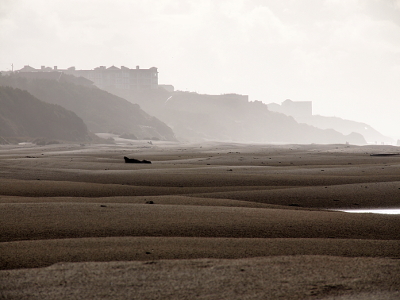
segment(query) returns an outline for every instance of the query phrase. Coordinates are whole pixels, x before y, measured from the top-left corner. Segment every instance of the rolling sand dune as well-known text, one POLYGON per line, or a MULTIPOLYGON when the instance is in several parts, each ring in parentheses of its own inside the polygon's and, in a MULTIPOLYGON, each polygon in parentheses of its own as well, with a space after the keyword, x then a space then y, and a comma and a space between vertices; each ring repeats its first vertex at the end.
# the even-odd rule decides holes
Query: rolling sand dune
POLYGON ((176 143, 127 141, 114 145, 0 146, 0 299, 316 299, 400 299, 400 215, 352 214, 334 211, 329 209, 400 207, 400 156, 370 156, 379 153, 397 153, 399 148, 387 146, 311 145, 250 145, 227 143, 180 144, 176 143), (152 164, 124 164, 124 157, 151 160, 152 164))

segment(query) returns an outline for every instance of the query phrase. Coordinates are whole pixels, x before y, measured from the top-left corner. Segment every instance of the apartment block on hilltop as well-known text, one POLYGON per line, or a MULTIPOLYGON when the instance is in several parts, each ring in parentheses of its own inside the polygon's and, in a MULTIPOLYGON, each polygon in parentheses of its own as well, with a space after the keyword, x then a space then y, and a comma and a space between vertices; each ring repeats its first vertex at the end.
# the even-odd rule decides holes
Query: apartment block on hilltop
POLYGON ((36 69, 29 66, 25 66, 21 70, 15 71, 22 75, 29 77, 45 78, 51 73, 51 77, 57 78, 63 74, 63 73, 85 78, 93 82, 98 87, 104 89, 123 89, 127 90, 150 89, 158 89, 158 73, 157 68, 153 67, 148 69, 140 69, 138 65, 134 70, 123 66, 120 68, 113 66, 107 68, 103 65, 92 70, 76 70, 75 66, 67 69, 59 69, 56 65, 54 68, 42 66, 41 69, 36 69))
POLYGON ((97 86, 104 89, 111 88, 132 90, 139 89, 158 89, 158 73, 157 68, 153 67, 148 69, 140 69, 138 65, 134 70, 123 66, 120 68, 113 66, 107 68, 103 65, 92 70, 76 70, 73 66, 65 71, 65 73, 77 76, 77 77, 81 76, 90 80, 97 86))

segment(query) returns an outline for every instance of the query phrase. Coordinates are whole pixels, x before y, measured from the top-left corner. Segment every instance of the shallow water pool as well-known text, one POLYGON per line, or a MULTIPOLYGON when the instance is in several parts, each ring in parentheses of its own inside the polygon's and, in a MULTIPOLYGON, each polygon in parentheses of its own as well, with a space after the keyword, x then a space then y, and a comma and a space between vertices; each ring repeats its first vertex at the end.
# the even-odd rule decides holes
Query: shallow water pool
POLYGON ((400 214, 400 208, 392 208, 388 209, 345 209, 341 210, 341 209, 335 211, 341 211, 351 213, 366 213, 385 214, 400 214))

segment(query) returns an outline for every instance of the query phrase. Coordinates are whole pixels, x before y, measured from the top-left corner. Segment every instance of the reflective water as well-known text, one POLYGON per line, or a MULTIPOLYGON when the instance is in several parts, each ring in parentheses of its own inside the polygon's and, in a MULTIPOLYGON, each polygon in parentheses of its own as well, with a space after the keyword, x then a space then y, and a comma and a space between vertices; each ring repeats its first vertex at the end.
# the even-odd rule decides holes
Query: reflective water
POLYGON ((390 209, 348 209, 338 210, 336 211, 341 211, 351 213, 367 213, 386 214, 400 214, 400 209, 394 208, 390 209))

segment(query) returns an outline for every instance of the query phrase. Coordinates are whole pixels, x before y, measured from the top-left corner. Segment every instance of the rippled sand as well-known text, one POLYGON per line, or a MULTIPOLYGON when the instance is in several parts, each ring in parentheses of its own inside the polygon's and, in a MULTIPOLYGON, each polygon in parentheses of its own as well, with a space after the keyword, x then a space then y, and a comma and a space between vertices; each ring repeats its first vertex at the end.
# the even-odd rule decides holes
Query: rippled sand
POLYGON ((116 145, 100 145, 0 146, 0 268, 1 296, 6 299, 196 299, 398 299, 400 288, 400 215, 350 214, 326 209, 400 207, 400 156, 373 156, 369 154, 399 152, 398 147, 382 146, 316 145, 250 145, 227 143, 184 144, 157 142, 124 141, 116 145), (123 157, 151 160, 152 164, 124 164, 123 157))

